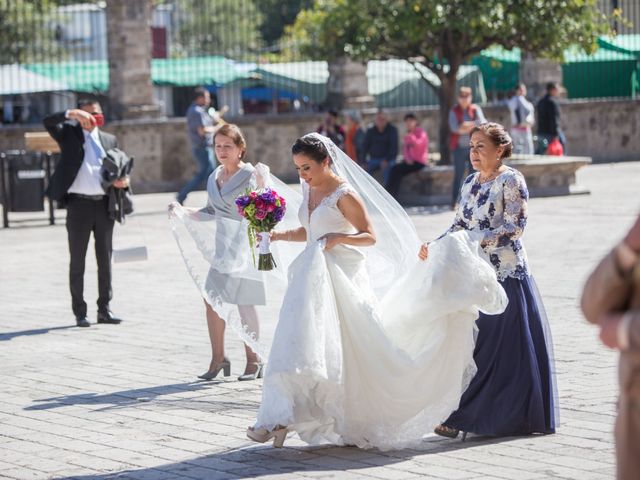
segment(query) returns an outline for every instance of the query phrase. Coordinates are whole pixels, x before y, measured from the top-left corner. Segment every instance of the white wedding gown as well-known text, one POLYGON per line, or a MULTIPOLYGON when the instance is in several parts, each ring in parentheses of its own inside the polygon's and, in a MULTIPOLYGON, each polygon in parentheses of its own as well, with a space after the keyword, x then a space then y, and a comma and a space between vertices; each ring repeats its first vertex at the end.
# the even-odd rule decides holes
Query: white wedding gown
POLYGON ((308 443, 354 444, 360 447, 401 448, 416 444, 455 409, 475 370, 473 359, 475 323, 479 310, 491 314, 503 311, 508 301, 480 247, 465 231, 452 234, 430 244, 428 262, 417 261, 382 295, 374 295, 366 262, 367 249, 341 245, 325 251, 318 239, 328 233, 353 233, 354 229, 337 207, 338 199, 352 189, 346 181, 310 214, 308 210, 308 188, 303 183, 303 199, 298 216, 307 233, 306 249, 289 265, 288 282, 270 352, 256 427, 271 429, 278 425, 286 425, 308 443))

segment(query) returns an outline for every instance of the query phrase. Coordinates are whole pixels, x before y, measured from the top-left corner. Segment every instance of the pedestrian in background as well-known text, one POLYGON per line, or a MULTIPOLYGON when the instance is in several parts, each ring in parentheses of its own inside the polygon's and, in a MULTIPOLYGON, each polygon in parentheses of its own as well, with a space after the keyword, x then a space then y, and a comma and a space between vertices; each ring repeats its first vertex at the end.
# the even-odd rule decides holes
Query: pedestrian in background
POLYGON ((538 127, 537 131, 539 139, 544 140, 538 144, 538 154, 545 154, 548 145, 557 139, 561 144, 566 154, 566 139, 561 127, 561 117, 560 108, 557 99, 559 92, 559 88, 556 82, 551 82, 546 85, 547 94, 537 103, 537 123, 538 127))
POLYGON ((387 114, 382 110, 378 110, 373 124, 366 132, 364 144, 364 153, 367 159, 367 170, 369 174, 373 174, 381 169, 385 185, 388 181, 391 167, 395 164, 398 153, 398 132, 396 127, 390 123, 387 114))
POLYGON ((526 85, 522 83, 515 87, 515 94, 507 103, 511 116, 511 136, 513 140, 514 153, 521 154, 530 155, 534 154, 532 127, 535 121, 535 109, 533 105, 526 97, 527 92, 526 85))
POLYGON ((583 291, 581 304, 586 320, 600 326, 600 338, 606 346, 620 351, 619 368, 619 381, 620 391, 615 431, 617 459, 617 480, 636 480, 640 472, 640 215, 631 229, 624 238, 600 263, 590 276, 583 291))
POLYGON ((316 131, 321 134, 329 138, 340 148, 344 148, 345 134, 344 128, 339 123, 339 115, 337 111, 333 110, 329 110, 322 124, 320 124, 316 131))
POLYGON ((405 176, 418 171, 425 167, 428 161, 428 157, 429 139, 427 133, 420 127, 416 115, 412 113, 405 114, 404 120, 407 132, 403 139, 403 162, 392 167, 389 176, 389 180, 386 186, 387 191, 395 198, 397 198, 402 180, 405 176))
POLYGON ((193 157, 196 162, 198 170, 188 183, 183 187, 177 195, 176 200, 182 205, 190 192, 205 184, 216 165, 213 149, 213 137, 215 133, 220 127, 222 123, 220 117, 215 118, 210 115, 208 109, 211 103, 210 92, 203 87, 199 87, 194 90, 194 99, 186 114, 187 124, 187 131, 192 150, 193 157))
POLYGON ((449 114, 449 126, 451 134, 450 141, 450 149, 452 153, 454 166, 454 178, 452 188, 452 207, 454 210, 457 204, 463 179, 467 176, 470 169, 470 152, 469 143, 470 141, 469 132, 476 126, 486 122, 482 109, 477 105, 472 103, 472 90, 468 87, 460 87, 456 105, 452 108, 449 114))
POLYGON ((361 124, 361 114, 357 111, 351 111, 347 113, 347 127, 345 137, 344 149, 348 156, 362 166, 366 164, 366 159, 364 151, 364 142, 366 133, 361 124))

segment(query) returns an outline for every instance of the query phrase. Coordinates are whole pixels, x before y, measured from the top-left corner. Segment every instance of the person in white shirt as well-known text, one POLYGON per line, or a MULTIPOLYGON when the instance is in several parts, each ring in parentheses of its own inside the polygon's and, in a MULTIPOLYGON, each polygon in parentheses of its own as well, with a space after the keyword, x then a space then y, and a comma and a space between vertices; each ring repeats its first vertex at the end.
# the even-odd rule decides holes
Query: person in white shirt
MULTIPOLYGON (((99 291, 97 323, 119 324, 122 320, 114 316, 109 309, 109 303, 112 297, 111 272, 112 241, 114 222, 108 211, 108 198, 101 184, 101 167, 107 151, 118 146, 116 137, 99 129, 105 124, 100 104, 94 98, 78 101, 78 108, 48 115, 43 121, 44 126, 61 147, 60 160, 52 176, 47 189, 47 194, 51 200, 67 204, 67 228, 70 254, 70 266, 69 277, 73 311, 78 327, 90 327, 87 317, 87 305, 83 297, 85 259, 90 237, 93 232, 98 268, 98 287, 99 291)), ((113 183, 113 188, 129 188, 129 178, 122 178, 113 183)))

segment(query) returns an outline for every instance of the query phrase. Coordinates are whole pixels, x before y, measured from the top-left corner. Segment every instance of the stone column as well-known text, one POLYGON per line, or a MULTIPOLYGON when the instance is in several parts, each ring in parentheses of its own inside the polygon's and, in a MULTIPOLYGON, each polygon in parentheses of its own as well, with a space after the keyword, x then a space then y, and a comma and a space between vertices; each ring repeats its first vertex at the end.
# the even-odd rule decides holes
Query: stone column
POLYGON ((528 97, 532 99, 538 99, 546 93, 546 84, 549 82, 555 82, 562 86, 562 69, 559 63, 549 60, 535 57, 531 54, 523 52, 523 55, 520 66, 520 81, 526 85, 528 90, 528 97))
POLYGON ((106 5, 109 72, 109 95, 112 113, 116 119, 156 118, 160 113, 159 107, 155 104, 151 76, 151 58, 152 38, 150 28, 151 24, 152 6, 150 0, 108 0, 106 5))
POLYGON ((365 64, 352 61, 346 57, 342 57, 329 63, 329 78, 327 88, 327 103, 329 107, 337 110, 348 109, 355 109, 359 110, 369 108, 375 107, 375 99, 369 94, 366 73, 367 68, 365 64))

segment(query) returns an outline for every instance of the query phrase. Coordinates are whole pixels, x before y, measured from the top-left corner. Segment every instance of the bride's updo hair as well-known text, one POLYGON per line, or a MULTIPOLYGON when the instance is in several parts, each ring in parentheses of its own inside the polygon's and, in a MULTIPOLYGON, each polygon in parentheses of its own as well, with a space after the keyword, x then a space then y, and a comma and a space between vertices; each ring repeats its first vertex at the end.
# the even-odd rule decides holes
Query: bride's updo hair
POLYGON ((505 127, 500 124, 492 122, 488 122, 474 127, 470 132, 470 136, 477 132, 481 132, 497 147, 504 147, 500 160, 510 158, 513 150, 513 143, 511 138, 505 127))
POLYGON ((309 135, 305 135, 304 137, 298 138, 292 147, 292 155, 304 155, 310 158, 319 164, 323 162, 329 155, 328 151, 323 143, 319 138, 309 135))

